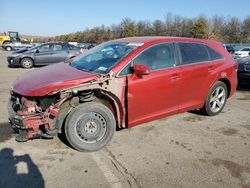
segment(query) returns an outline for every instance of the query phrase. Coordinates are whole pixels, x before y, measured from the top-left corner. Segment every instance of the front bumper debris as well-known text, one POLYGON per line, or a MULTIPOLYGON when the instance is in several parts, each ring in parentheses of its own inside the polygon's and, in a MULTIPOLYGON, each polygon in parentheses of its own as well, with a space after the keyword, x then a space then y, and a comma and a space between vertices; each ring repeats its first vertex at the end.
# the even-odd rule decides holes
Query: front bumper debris
POLYGON ((17 133, 16 140, 20 142, 22 142, 26 141, 30 139, 41 138, 53 138, 53 137, 57 131, 55 127, 54 119, 59 113, 59 109, 53 106, 50 106, 47 110, 43 112, 40 107, 37 106, 35 102, 28 100, 23 97, 21 99, 15 96, 12 96, 9 101, 8 106, 9 120, 12 127, 15 131, 17 133), (23 107, 17 107, 19 106, 17 105, 21 106, 23 107), (14 110, 16 108, 19 110, 14 110))

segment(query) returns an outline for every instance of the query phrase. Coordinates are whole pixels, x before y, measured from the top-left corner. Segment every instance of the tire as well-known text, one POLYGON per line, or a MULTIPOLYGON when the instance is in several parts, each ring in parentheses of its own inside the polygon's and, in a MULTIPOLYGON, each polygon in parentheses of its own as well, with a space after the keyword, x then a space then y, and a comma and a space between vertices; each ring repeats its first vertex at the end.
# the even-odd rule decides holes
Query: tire
POLYGON ((8 51, 11 51, 12 49, 12 47, 10 46, 8 46, 4 48, 8 51))
POLYGON ((217 81, 211 88, 206 99, 205 104, 201 111, 202 111, 202 113, 209 116, 213 116, 219 114, 223 109, 226 103, 228 95, 228 90, 226 84, 220 81, 217 81))
POLYGON ((14 103, 10 100, 9 100, 7 105, 8 113, 9 117, 12 118, 16 115, 15 111, 14 111, 12 106, 13 104, 14 103))
POLYGON ((72 147, 79 151, 95 151, 100 149, 106 145, 111 139, 113 135, 116 125, 115 117, 109 108, 104 105, 100 103, 94 102, 89 102, 81 104, 71 111, 66 120, 65 127, 65 134, 68 141, 72 147))
POLYGON ((22 68, 28 69, 33 67, 34 63, 32 59, 30 58, 23 58, 20 63, 22 68))

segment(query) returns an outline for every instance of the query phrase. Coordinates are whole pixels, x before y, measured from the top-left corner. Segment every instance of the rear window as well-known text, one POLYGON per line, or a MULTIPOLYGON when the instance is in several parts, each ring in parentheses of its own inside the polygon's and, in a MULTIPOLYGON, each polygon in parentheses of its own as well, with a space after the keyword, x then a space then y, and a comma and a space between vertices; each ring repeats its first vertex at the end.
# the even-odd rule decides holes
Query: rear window
POLYGON ((209 53, 212 60, 224 59, 224 57, 217 52, 211 48, 207 46, 206 47, 209 53))
POLYGON ((207 61, 211 61, 210 60, 206 47, 204 45, 196 43, 178 43, 181 55, 182 60, 181 64, 189 64, 201 62, 207 61))
POLYGON ((250 48, 244 48, 240 51, 250 51, 250 48))

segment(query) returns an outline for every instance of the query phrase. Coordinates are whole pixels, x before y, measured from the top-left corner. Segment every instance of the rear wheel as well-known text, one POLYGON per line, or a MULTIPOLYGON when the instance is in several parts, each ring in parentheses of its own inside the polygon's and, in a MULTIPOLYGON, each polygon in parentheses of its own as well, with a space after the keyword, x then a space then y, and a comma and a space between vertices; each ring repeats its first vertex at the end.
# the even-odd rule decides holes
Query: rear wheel
POLYGON ((210 90, 205 102, 205 104, 202 110, 203 113, 207 115, 212 116, 219 114, 223 109, 226 103, 227 99, 228 92, 227 87, 223 82, 219 81, 215 83, 210 90))
POLYGON ((109 108, 102 104, 94 102, 90 102, 88 103, 84 103, 78 106, 72 110, 67 118, 65 126, 65 134, 68 141, 71 145, 73 147, 77 150, 82 151, 94 151, 100 149, 106 145, 111 139, 113 135, 115 128, 116 122, 113 114, 109 108))
POLYGON ((34 64, 32 59, 30 58, 23 58, 20 63, 22 68, 27 68, 25 69, 32 68, 33 67, 33 63, 34 64))

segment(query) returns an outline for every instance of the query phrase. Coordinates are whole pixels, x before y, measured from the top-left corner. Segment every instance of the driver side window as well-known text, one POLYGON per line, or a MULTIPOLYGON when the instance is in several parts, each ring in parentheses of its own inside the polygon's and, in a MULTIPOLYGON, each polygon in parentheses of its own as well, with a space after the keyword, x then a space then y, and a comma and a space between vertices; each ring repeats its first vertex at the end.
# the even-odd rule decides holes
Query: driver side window
POLYGON ((51 45, 50 44, 46 44, 46 45, 41 46, 38 48, 39 52, 45 52, 53 50, 51 49, 51 45))
POLYGON ((147 66, 152 70, 158 70, 176 66, 175 65, 175 62, 174 47, 172 43, 163 43, 165 44, 161 44, 153 46, 149 48, 144 51, 138 56, 133 60, 133 64, 142 64, 147 66))
POLYGON ((162 43, 164 44, 160 44, 150 47, 137 56, 134 60, 125 67, 123 69, 120 73, 119 76, 124 76, 131 73, 131 66, 137 64, 142 64, 148 67, 152 70, 158 70, 176 66, 175 53, 175 49, 173 43, 162 43))
POLYGON ((52 51, 59 51, 63 50, 63 46, 60 44, 54 44, 52 49, 54 50, 52 51))

